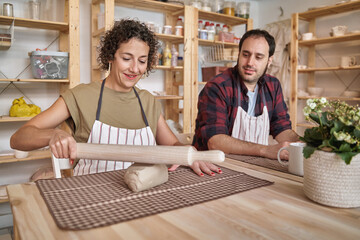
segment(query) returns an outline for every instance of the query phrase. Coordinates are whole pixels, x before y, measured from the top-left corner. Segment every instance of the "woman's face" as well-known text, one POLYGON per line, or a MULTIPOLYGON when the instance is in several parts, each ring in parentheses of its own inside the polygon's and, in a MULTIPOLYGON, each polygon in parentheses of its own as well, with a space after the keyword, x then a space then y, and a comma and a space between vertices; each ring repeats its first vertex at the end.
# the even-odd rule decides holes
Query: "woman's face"
POLYGON ((122 43, 116 52, 114 56, 114 60, 110 61, 111 65, 111 70, 108 78, 110 81, 109 86, 117 91, 125 92, 129 92, 136 84, 140 79, 145 72, 147 67, 148 61, 148 56, 150 48, 145 42, 135 38, 131 38, 127 43, 122 43))

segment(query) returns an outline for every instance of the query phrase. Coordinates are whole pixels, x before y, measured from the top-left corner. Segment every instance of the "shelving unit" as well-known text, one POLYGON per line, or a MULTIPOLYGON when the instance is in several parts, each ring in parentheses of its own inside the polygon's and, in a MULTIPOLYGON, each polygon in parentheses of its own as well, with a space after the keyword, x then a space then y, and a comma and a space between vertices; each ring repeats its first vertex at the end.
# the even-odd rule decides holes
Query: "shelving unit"
POLYGON ((172 44, 187 44, 183 55, 184 57, 184 66, 171 67, 165 66, 156 66, 155 69, 159 71, 165 71, 165 96, 155 96, 156 99, 165 101, 165 119, 171 119, 177 123, 179 120, 179 113, 182 113, 183 117, 183 132, 188 134, 191 130, 190 122, 191 116, 191 87, 190 80, 191 68, 190 49, 192 39, 190 18, 191 18, 193 14, 192 12, 193 8, 174 4, 148 0, 112 0, 100 1, 92 1, 92 81, 97 81, 101 80, 101 71, 98 66, 96 58, 97 54, 96 52, 98 44, 100 38, 106 31, 110 29, 114 21, 114 11, 115 5, 154 12, 159 12, 164 14, 165 21, 165 25, 175 26, 178 16, 184 16, 184 36, 180 36, 156 33, 156 36, 162 41, 172 44), (100 4, 104 4, 105 18, 105 28, 98 30, 97 27, 97 15, 100 11, 100 4), (176 82, 176 72, 181 72, 183 77, 180 83, 176 82), (184 85, 182 97, 179 94, 179 86, 184 85), (179 109, 179 101, 183 101, 183 109, 179 109))
POLYGON ((101 35, 112 26, 114 19, 114 9, 115 5, 144 10, 164 13, 165 19, 165 25, 175 26, 178 16, 184 16, 184 37, 162 34, 156 34, 161 40, 176 44, 184 44, 184 66, 172 68, 172 67, 157 66, 155 69, 165 71, 165 88, 166 96, 156 96, 157 99, 165 100, 165 118, 179 121, 179 113, 183 113, 183 129, 184 133, 190 133, 195 131, 195 121, 197 114, 198 86, 198 69, 198 46, 207 46, 222 45, 226 48, 237 48, 239 44, 214 41, 202 40, 198 39, 198 19, 213 21, 224 23, 229 26, 230 30, 233 26, 246 24, 246 29, 252 29, 253 25, 252 19, 247 19, 211 12, 199 10, 191 6, 183 6, 159 1, 145 0, 93 0, 92 6, 92 81, 98 81, 101 77, 101 72, 96 61, 96 49, 101 35), (97 30, 97 15, 100 11, 100 4, 104 4, 105 18, 105 28, 97 30), (183 80, 180 84, 175 81, 175 71, 181 71, 183 75, 183 80), (178 96, 179 92, 178 88, 181 84, 184 86, 183 96, 178 96), (179 109, 179 100, 183 100, 183 109, 179 109))
MULTIPOLYGON (((293 130, 295 130, 299 127, 311 127, 312 125, 299 122, 297 114, 298 110, 298 104, 299 100, 306 100, 314 97, 302 97, 298 96, 298 74, 307 74, 307 85, 311 87, 315 86, 316 81, 315 76, 315 72, 334 71, 339 71, 360 70, 360 65, 345 67, 336 66, 332 67, 317 67, 315 63, 315 51, 317 45, 330 44, 334 44, 351 41, 360 41, 360 33, 347 34, 343 36, 316 38, 309 40, 299 40, 299 20, 303 20, 309 23, 309 32, 312 32, 315 37, 316 35, 316 19, 319 18, 331 15, 353 11, 360 10, 360 1, 349 1, 347 2, 341 3, 334 5, 315 9, 300 13, 293 13, 292 18, 291 54, 291 87, 290 110, 290 116, 293 126, 293 130), (308 59, 307 69, 298 69, 299 47, 308 47, 308 59)), ((352 98, 337 96, 332 97, 325 97, 329 100, 356 101, 360 101, 360 97, 356 98, 352 98)))
POLYGON ((241 25, 245 25, 245 31, 253 29, 253 20, 250 18, 248 19, 236 17, 228 15, 205 11, 194 8, 194 16, 192 20, 194 27, 196 28, 193 33, 194 39, 192 49, 192 64, 193 62, 192 71, 192 80, 191 85, 192 87, 191 92, 192 97, 191 108, 193 110, 191 113, 191 131, 194 132, 195 128, 197 113, 197 107, 199 90, 198 86, 207 84, 198 80, 198 46, 212 46, 221 45, 225 48, 238 48, 239 44, 235 43, 231 43, 219 41, 215 41, 200 39, 198 37, 197 25, 199 20, 205 20, 223 23, 229 27, 230 32, 234 26, 241 25))
MULTIPOLYGON (((23 82, 28 82, 36 84, 40 82, 44 83, 60 83, 60 92, 62 92, 69 88, 75 87, 80 82, 80 53, 79 42, 80 38, 79 29, 79 0, 65 0, 64 15, 64 22, 60 22, 13 17, 0 16, 0 25, 10 26, 14 22, 14 27, 21 27, 31 29, 39 29, 59 31, 59 51, 69 52, 68 79, 0 79, 0 82, 15 82, 20 84, 23 82)), ((0 157, 0 164, 43 159, 49 159, 51 156, 49 151, 30 151, 28 158, 16 159, 13 155, 0 157)), ((29 121, 32 118, 19 118, 4 116, 0 116, 0 124, 7 124, 13 122, 29 121)))

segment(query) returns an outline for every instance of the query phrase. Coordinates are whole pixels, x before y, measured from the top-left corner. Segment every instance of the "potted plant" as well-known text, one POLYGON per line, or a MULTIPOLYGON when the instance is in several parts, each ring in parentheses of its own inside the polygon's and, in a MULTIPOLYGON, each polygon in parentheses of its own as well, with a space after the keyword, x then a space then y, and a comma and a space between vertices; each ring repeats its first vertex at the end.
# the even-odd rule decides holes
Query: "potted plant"
POLYGON ((323 97, 318 99, 308 99, 304 112, 306 119, 316 124, 316 126, 305 130, 304 136, 300 139, 307 144, 303 151, 304 159, 304 193, 311 199, 315 201, 326 205, 338 207, 360 207, 360 201, 360 110, 359 106, 352 106, 340 101, 328 101, 323 97))

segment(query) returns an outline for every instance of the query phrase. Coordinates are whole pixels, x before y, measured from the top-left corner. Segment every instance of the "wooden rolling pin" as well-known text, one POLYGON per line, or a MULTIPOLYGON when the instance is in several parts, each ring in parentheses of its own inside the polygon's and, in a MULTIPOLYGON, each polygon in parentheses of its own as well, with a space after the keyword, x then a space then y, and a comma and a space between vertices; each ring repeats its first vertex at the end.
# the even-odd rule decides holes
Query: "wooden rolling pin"
POLYGON ((82 159, 111 160, 118 161, 139 162, 143 163, 162 164, 192 165, 193 161, 199 160, 214 163, 219 163, 224 161, 226 155, 221 151, 217 150, 201 151, 197 151, 193 146, 147 146, 127 145, 105 144, 77 143, 77 158, 82 159))

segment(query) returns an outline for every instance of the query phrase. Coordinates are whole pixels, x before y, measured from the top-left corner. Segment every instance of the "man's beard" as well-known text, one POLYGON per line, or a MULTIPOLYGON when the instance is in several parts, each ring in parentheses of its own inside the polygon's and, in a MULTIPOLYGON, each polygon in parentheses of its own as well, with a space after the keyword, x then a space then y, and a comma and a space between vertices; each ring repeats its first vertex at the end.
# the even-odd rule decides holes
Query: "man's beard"
POLYGON ((266 64, 266 66, 263 72, 259 78, 251 80, 247 79, 245 76, 241 76, 243 75, 240 70, 239 72, 241 77, 243 81, 251 84, 259 81, 266 73, 268 68, 268 64, 266 64))

